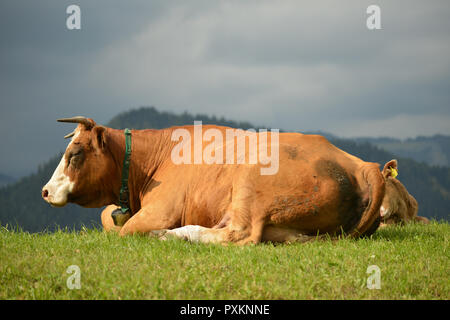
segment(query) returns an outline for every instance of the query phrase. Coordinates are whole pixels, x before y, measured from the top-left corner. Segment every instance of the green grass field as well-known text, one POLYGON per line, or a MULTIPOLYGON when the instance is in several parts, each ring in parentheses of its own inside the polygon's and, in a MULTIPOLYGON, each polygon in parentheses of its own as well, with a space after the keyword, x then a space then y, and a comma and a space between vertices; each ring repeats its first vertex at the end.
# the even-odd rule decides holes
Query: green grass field
POLYGON ((370 239, 353 240, 349 239, 318 241, 302 244, 279 245, 265 244, 243 247, 232 245, 227 246, 198 244, 175 240, 162 241, 142 236, 133 236, 122 238, 114 234, 107 234, 99 230, 86 230, 79 232, 61 231, 54 233, 31 234, 18 231, 9 231, 4 227, 0 232, 0 299, 446 299, 450 299, 449 256, 450 224, 433 222, 430 226, 413 224, 403 227, 391 227, 379 231, 370 239), (367 289, 367 269, 371 264, 380 268, 381 289, 367 289), (72 265, 77 265, 80 270, 80 289, 68 289, 67 280, 73 276, 65 271, 72 265))

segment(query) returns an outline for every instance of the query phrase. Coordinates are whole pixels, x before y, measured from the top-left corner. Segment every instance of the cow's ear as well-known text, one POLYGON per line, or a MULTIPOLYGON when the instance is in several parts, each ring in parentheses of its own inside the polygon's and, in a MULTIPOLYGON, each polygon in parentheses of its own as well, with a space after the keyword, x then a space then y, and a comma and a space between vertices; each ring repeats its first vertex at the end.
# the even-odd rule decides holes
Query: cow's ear
POLYGON ((390 177, 395 178, 398 174, 398 170, 397 161, 398 160, 394 159, 386 163, 382 171, 383 176, 386 178, 390 177))
POLYGON ((97 147, 102 150, 105 148, 105 143, 106 139, 105 138, 105 134, 106 128, 102 126, 95 126, 92 131, 93 131, 93 142, 95 145, 97 147))

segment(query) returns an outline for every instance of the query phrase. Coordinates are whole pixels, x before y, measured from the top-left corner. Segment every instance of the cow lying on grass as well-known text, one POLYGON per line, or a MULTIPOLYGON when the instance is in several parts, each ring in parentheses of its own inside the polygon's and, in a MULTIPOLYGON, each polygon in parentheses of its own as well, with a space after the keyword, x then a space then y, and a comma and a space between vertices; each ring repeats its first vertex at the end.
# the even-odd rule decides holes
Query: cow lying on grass
MULTIPOLYGON (((194 241, 218 243, 234 242, 239 244, 256 243, 263 241, 286 242, 310 240, 324 234, 357 237, 373 233, 379 225, 380 208, 385 192, 385 183, 378 164, 366 162, 337 148, 321 136, 296 133, 266 133, 266 141, 271 151, 279 154, 278 172, 270 175, 260 174, 267 164, 239 162, 220 164, 196 164, 174 163, 172 155, 180 139, 173 140, 173 134, 178 128, 195 136, 195 126, 174 127, 161 130, 131 130, 132 141, 128 185, 128 199, 131 217, 120 227, 114 224, 111 214, 118 204, 126 150, 124 131, 97 125, 92 119, 76 117, 59 121, 78 123, 63 157, 50 180, 42 189, 42 198, 53 206, 63 206, 70 202, 86 207, 100 207, 112 204, 102 212, 102 220, 105 230, 116 230, 122 236, 138 233, 172 236, 194 241)), ((233 137, 214 147, 215 153, 237 150, 237 138, 233 137)), ((218 126, 203 126, 218 134, 227 135, 226 131, 239 132, 234 129, 218 126)), ((260 150, 264 138, 260 132, 250 136, 258 140, 260 150)), ((253 155, 247 145, 243 159, 250 159, 253 155)), ((198 148, 193 140, 188 142, 183 147, 198 148)), ((204 151, 211 146, 202 144, 204 151)))
POLYGON ((429 223, 428 218, 417 216, 418 208, 418 203, 414 197, 410 195, 404 185, 396 178, 398 171, 397 160, 394 159, 386 163, 382 171, 383 176, 385 179, 386 192, 380 209, 381 221, 381 227, 392 224, 404 224, 410 222, 416 222, 429 223))

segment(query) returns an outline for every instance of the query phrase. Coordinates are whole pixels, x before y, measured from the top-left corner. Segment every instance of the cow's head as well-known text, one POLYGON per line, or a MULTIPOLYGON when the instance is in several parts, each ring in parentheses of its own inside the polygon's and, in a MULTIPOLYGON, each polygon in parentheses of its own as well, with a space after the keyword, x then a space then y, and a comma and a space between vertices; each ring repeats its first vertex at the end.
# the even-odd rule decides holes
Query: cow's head
POLYGON ((398 165, 397 160, 394 159, 386 163, 382 171, 383 176, 385 179, 386 192, 380 209, 380 214, 383 222, 390 219, 395 220, 398 222, 404 221, 416 215, 418 210, 418 205, 416 200, 413 196, 409 194, 406 188, 396 177, 398 173, 398 165))
POLYGON ((42 195, 43 199, 53 206, 60 207, 66 205, 69 201, 85 207, 100 207, 104 205, 112 203, 115 199, 111 199, 111 187, 117 184, 116 180, 120 183, 120 178, 115 178, 113 158, 110 153, 107 147, 106 134, 106 128, 98 125, 91 119, 80 117, 61 119, 57 121, 64 122, 79 123, 74 132, 64 138, 72 138, 60 162, 48 183, 42 188, 42 195))

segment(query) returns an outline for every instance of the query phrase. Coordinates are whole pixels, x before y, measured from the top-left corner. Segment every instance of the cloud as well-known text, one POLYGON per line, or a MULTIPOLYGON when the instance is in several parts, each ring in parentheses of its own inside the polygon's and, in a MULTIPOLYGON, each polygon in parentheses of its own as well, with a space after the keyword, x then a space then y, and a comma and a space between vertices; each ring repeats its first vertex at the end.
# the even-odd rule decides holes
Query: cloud
MULTIPOLYGON (((133 96, 136 102, 152 100, 153 104, 169 106, 176 110, 204 111, 270 125, 295 129, 294 116, 299 114, 305 120, 317 118, 316 114, 333 114, 333 121, 341 121, 353 113, 361 117, 366 113, 367 120, 385 118, 395 114, 427 114, 431 111, 444 113, 448 111, 448 94, 441 84, 449 84, 450 61, 445 57, 450 51, 448 35, 441 32, 438 36, 424 32, 422 6, 410 6, 411 12, 404 12, 401 5, 384 5, 383 12, 392 9, 401 15, 401 22, 411 27, 407 30, 395 25, 395 15, 387 14, 384 30, 372 32, 365 28, 365 6, 361 4, 343 6, 337 9, 328 2, 305 6, 296 1, 275 2, 271 1, 247 2, 229 1, 212 8, 174 7, 166 17, 151 25, 132 37, 105 50, 92 72, 97 84, 106 79, 105 87, 110 91, 117 87, 133 96), (392 28, 396 36, 389 36, 392 28)), ((442 12, 435 9, 426 13, 442 16, 442 12)), ((313 123, 318 127, 327 123, 322 121, 313 123)), ((354 135, 365 134, 355 131, 354 135)), ((435 32, 436 26, 429 32, 435 32)))

